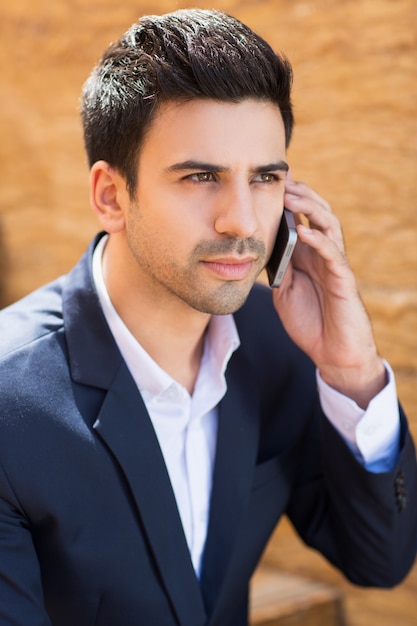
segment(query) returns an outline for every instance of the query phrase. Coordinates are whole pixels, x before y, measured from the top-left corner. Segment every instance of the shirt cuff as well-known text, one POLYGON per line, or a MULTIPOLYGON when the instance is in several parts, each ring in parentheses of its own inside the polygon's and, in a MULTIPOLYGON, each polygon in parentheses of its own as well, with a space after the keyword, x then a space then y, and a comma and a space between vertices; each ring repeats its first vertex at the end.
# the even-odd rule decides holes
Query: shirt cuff
POLYGON ((384 361, 388 379, 388 383, 381 392, 372 399, 366 410, 361 409, 354 401, 340 393, 325 383, 317 370, 316 375, 320 400, 322 409, 327 418, 342 436, 356 458, 368 471, 375 473, 391 471, 395 466, 399 456, 400 422, 396 387, 394 374, 388 363, 384 361))

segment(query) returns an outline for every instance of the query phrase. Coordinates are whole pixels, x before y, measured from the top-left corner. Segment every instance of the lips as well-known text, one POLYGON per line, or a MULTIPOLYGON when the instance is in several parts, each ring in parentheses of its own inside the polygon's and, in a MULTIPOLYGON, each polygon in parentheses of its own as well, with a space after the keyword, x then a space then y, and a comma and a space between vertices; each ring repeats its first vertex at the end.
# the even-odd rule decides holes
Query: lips
POLYGON ((225 258, 211 259, 206 261, 202 261, 202 263, 209 271, 217 276, 226 280, 241 280, 247 277, 251 273, 255 260, 253 257, 247 257, 243 258, 225 258))

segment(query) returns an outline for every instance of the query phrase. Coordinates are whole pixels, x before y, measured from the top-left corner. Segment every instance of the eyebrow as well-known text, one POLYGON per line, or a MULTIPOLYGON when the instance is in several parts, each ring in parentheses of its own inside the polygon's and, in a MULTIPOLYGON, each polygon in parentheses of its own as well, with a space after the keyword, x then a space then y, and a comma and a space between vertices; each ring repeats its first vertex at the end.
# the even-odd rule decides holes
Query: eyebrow
MULTIPOLYGON (((182 162, 176 163, 170 166, 166 170, 167 173, 172 172, 194 170, 216 173, 224 173, 228 172, 230 168, 221 165, 193 160, 187 160, 182 162)), ((255 167, 253 170, 254 173, 265 173, 275 171, 281 171, 288 172, 290 166, 284 161, 279 159, 279 161, 255 167)))

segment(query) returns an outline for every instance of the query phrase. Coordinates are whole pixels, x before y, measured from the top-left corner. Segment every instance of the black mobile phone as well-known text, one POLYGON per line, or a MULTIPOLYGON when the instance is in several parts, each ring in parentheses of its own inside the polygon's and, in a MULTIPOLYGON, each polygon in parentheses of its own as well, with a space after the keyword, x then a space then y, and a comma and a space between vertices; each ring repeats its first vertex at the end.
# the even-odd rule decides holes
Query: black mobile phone
POLYGON ((272 253, 266 267, 269 285, 276 288, 280 286, 294 250, 297 239, 297 234, 295 220, 292 212, 285 208, 283 213, 272 253))

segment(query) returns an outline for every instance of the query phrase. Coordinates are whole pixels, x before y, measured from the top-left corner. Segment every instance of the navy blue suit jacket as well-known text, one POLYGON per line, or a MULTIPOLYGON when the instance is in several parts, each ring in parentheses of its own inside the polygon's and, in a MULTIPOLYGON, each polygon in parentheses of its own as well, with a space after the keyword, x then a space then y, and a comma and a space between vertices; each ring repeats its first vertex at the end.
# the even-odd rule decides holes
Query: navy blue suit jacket
POLYGON ((196 580, 163 457, 145 406, 103 317, 91 278, 91 248, 72 272, 0 313, 0 626, 243 626, 247 621, 247 585, 268 539, 281 515, 287 513, 303 539, 324 554, 354 582, 365 585, 391 586, 402 580, 413 562, 417 540, 417 503, 415 451, 403 416, 400 460, 393 472, 375 475, 362 469, 320 411, 312 364, 287 337, 272 306, 269 290, 256 285, 243 308, 235 316, 242 344, 227 366, 227 392, 219 407, 219 425, 208 533, 200 582, 196 580))

